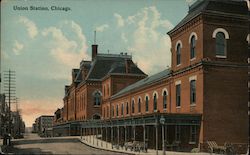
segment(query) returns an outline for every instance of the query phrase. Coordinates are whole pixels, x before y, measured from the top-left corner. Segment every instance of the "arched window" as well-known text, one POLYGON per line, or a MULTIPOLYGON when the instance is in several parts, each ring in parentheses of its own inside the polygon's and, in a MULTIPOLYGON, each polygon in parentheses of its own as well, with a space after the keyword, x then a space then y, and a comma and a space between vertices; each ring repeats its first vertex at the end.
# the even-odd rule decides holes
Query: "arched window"
POLYGON ((216 35, 216 56, 226 56, 226 43, 225 34, 222 32, 218 32, 216 35))
POLYGON ((120 115, 119 114, 119 107, 117 103, 116 108, 116 116, 120 115))
POLYGON ((195 36, 194 34, 191 38, 190 47, 190 59, 191 59, 195 58, 196 50, 195 52, 196 40, 195 36))
POLYGON ((129 114, 129 110, 128 101, 126 104, 126 114, 129 114))
POLYGON ((153 99, 154 111, 157 111, 157 95, 155 93, 153 99))
POLYGON ((167 92, 165 90, 163 93, 163 109, 167 109, 167 92))
POLYGON ((145 103, 145 111, 148 112, 149 110, 149 101, 148 96, 146 96, 145 103))
POLYGON ((109 107, 107 107, 107 117, 109 117, 109 107))
POLYGON ((139 98, 138 101, 138 113, 142 112, 141 111, 141 98, 139 98))
POLYGON ((94 93, 94 106, 100 106, 101 102, 101 95, 99 91, 98 91, 94 93))
POLYGON ((177 54, 177 58, 176 56, 177 59, 176 61, 177 63, 178 66, 181 62, 181 46, 180 42, 177 46, 177 50, 176 52, 177 54))
POLYGON ((99 114, 95 114, 95 116, 94 114, 92 118, 95 119, 100 119, 101 118, 99 114))
POLYGON ((123 117, 124 113, 124 104, 122 104, 121 107, 121 114, 123 117))
POLYGON ((131 111, 131 113, 134 113, 134 100, 132 100, 131 111))

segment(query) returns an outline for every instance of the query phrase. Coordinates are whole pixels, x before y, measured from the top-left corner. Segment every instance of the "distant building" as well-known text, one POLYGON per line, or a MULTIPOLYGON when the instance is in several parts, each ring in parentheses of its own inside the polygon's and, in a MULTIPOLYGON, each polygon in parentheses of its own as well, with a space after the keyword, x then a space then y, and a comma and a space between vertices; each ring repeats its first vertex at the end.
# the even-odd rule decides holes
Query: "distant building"
POLYGON ((11 133, 14 138, 19 138, 24 132, 25 134, 25 125, 24 121, 23 121, 19 111, 14 111, 16 112, 11 112, 12 124, 12 126, 11 133))
POLYGON ((36 117, 34 128, 35 126, 35 130, 39 135, 43 136, 46 136, 46 131, 50 129, 51 127, 52 129, 54 116, 47 115, 43 115, 41 116, 37 118, 36 117))
POLYGON ((6 132, 7 134, 7 125, 8 121, 7 119, 8 115, 7 110, 7 106, 5 100, 5 96, 4 94, 0 94, 0 137, 2 137, 6 132))

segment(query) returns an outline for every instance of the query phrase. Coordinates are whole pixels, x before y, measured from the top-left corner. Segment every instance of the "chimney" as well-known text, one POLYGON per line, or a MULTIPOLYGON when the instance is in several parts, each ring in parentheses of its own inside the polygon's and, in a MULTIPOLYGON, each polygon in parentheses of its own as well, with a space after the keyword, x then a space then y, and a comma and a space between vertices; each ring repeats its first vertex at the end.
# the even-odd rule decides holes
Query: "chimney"
POLYGON ((130 73, 131 71, 131 63, 129 59, 125 59, 125 61, 126 73, 130 73))
POLYGON ((92 44, 92 62, 94 60, 98 52, 98 45, 94 44, 93 46, 92 44))

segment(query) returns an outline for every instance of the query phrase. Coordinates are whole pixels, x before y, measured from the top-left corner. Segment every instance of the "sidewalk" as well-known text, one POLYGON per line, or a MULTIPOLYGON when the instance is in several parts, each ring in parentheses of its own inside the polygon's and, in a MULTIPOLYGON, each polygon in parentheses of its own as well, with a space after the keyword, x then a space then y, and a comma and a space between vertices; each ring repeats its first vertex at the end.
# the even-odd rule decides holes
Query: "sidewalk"
MULTIPOLYGON (((118 152, 128 154, 132 154, 137 155, 141 154, 146 155, 156 155, 156 150, 150 149, 149 148, 147 152, 138 152, 130 151, 128 148, 127 152, 124 147, 120 147, 119 149, 113 148, 112 150, 112 146, 111 143, 106 142, 96 138, 95 136, 82 136, 82 140, 79 136, 80 141, 85 144, 92 147, 96 148, 110 151, 114 152, 118 152)), ((193 154, 198 155, 211 155, 208 153, 198 153, 184 152, 180 152, 166 151, 166 155, 189 155, 193 154)), ((161 155, 163 154, 162 150, 158 150, 158 154, 161 155)))

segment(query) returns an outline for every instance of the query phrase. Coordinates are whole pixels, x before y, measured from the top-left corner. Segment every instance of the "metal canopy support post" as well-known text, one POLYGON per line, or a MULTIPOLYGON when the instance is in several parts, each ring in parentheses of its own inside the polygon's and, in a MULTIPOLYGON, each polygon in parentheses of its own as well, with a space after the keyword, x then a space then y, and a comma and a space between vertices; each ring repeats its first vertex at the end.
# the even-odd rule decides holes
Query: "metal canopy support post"
POLYGON ((106 126, 106 147, 107 149, 108 137, 108 130, 106 126))
POLYGON ((98 136, 99 132, 99 128, 95 128, 96 132, 94 133, 96 133, 95 138, 96 136, 96 143, 98 147, 98 140, 99 142, 98 136))
POLYGON ((156 129, 155 133, 156 135, 155 134, 156 138, 156 155, 158 155, 158 124, 155 125, 155 131, 156 129))
POLYGON ((146 145, 145 141, 146 137, 145 130, 145 123, 143 126, 143 139, 144 147, 144 151, 146 151, 146 145))
POLYGON ((94 145, 94 138, 95 132, 95 128, 92 128, 92 133, 93 143, 94 145))
POLYGON ((124 140, 126 144, 127 140, 127 129, 125 125, 124 127, 125 133, 124 137, 125 136, 124 140))
POLYGON ((118 125, 117 127, 117 131, 118 143, 117 141, 118 145, 117 143, 117 149, 119 149, 119 131, 120 129, 118 125))
POLYGON ((133 129, 134 142, 136 139, 136 126, 134 124, 133 129))
POLYGON ((162 124, 162 147, 163 155, 165 155, 165 131, 164 124, 162 124))
POLYGON ((111 125, 111 147, 113 150, 113 129, 111 125))
POLYGON ((103 129, 101 125, 101 147, 103 147, 103 129))

